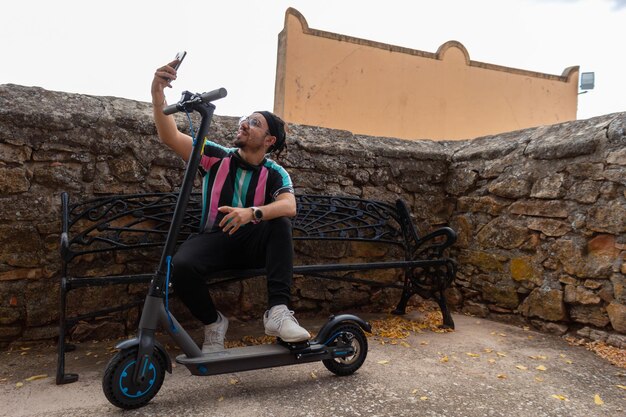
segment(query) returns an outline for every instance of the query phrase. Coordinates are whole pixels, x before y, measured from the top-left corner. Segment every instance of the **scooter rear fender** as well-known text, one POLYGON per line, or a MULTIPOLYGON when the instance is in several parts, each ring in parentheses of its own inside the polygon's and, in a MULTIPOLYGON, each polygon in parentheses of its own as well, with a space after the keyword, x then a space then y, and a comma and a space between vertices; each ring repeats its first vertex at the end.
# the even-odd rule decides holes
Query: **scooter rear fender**
POLYGON ((341 324, 353 323, 359 325, 365 332, 371 333, 372 329, 370 324, 357 316, 349 314, 343 314, 336 316, 331 316, 329 320, 320 330, 317 336, 312 342, 316 342, 322 344, 324 344, 332 334, 333 329, 337 326, 341 324))

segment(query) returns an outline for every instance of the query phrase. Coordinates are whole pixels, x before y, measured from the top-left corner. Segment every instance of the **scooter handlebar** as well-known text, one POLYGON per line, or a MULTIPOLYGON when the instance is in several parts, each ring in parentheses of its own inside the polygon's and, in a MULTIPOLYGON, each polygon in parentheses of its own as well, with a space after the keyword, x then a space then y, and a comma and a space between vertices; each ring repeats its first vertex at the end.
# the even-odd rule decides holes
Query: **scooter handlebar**
MULTIPOLYGON (((214 90, 200 94, 199 97, 202 102, 207 103, 226 97, 228 91, 224 88, 219 88, 214 90)), ((183 103, 180 102, 166 106, 163 110, 164 115, 171 115, 179 111, 183 111, 183 103)))
POLYGON ((210 102, 226 97, 228 91, 224 88, 220 88, 209 92, 206 92, 200 95, 201 98, 204 103, 210 102))

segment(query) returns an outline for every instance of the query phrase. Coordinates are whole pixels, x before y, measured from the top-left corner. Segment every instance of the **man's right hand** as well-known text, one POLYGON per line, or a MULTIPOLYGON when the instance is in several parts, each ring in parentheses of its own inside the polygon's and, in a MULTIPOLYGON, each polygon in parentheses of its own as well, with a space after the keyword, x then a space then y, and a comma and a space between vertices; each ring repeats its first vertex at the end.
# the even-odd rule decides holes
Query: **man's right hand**
POLYGON ((179 61, 175 60, 159 68, 155 72, 151 88, 152 102, 154 106, 159 106, 165 103, 165 96, 164 91, 165 87, 172 87, 171 82, 176 79, 176 71, 173 66, 179 61))

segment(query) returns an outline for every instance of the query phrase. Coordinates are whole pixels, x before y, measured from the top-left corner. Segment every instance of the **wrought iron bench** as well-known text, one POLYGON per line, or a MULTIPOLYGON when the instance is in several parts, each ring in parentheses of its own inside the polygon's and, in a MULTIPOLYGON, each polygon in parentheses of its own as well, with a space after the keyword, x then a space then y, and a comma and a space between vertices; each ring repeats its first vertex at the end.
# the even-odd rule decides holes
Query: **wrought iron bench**
MULTIPOLYGON (((398 200, 395 205, 382 202, 348 197, 309 195, 298 195, 297 199, 298 213, 292 220, 294 241, 348 241, 382 243, 399 247, 404 259, 358 263, 331 263, 294 266, 294 274, 403 290, 393 314, 404 314, 409 299, 415 294, 436 300, 442 312, 444 327, 453 328, 454 323, 446 304, 444 290, 450 286, 456 274, 455 262, 444 255, 444 251, 456 241, 456 233, 446 226, 425 236, 419 237, 404 201, 398 200), (345 272, 390 269, 404 270, 403 282, 386 283, 355 277, 345 272)), ((78 288, 105 286, 113 284, 132 284, 149 282, 154 273, 142 273, 157 264, 154 255, 159 253, 166 237, 178 194, 164 193, 108 196, 71 204, 67 193, 62 193, 62 206, 60 319, 58 349, 57 384, 72 382, 77 379, 77 374, 65 374, 65 353, 74 347, 66 343, 66 333, 78 322, 104 316, 140 305, 146 293, 140 293, 141 299, 69 317, 67 310, 69 292, 78 288), (124 254, 132 250, 140 260, 127 261, 124 254)), ((179 237, 179 243, 198 231, 201 212, 201 195, 195 192, 190 199, 179 237)), ((265 274, 264 270, 237 270, 221 272, 210 277, 210 286, 224 284, 265 274)))

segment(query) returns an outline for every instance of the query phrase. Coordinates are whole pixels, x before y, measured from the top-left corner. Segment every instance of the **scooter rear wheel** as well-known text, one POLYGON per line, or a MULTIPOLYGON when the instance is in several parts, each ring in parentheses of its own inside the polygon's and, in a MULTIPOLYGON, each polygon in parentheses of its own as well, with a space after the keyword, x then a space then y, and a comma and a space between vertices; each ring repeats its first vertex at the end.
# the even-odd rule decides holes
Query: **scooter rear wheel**
POLYGON ((133 409, 141 407, 148 403, 158 392, 163 382, 165 373, 165 363, 164 359, 158 351, 154 350, 153 354, 145 367, 141 381, 138 383, 133 382, 133 374, 136 366, 137 348, 131 348, 119 352, 111 359, 105 371, 102 382, 103 390, 106 397, 113 405, 123 409, 133 409))
POLYGON ((335 336, 333 340, 329 343, 329 346, 344 346, 354 348, 354 353, 349 356, 323 360, 322 362, 327 369, 337 375, 342 376, 350 375, 360 368, 366 358, 368 349, 368 345, 366 337, 363 331, 358 325, 346 323, 338 325, 332 332, 335 336))

